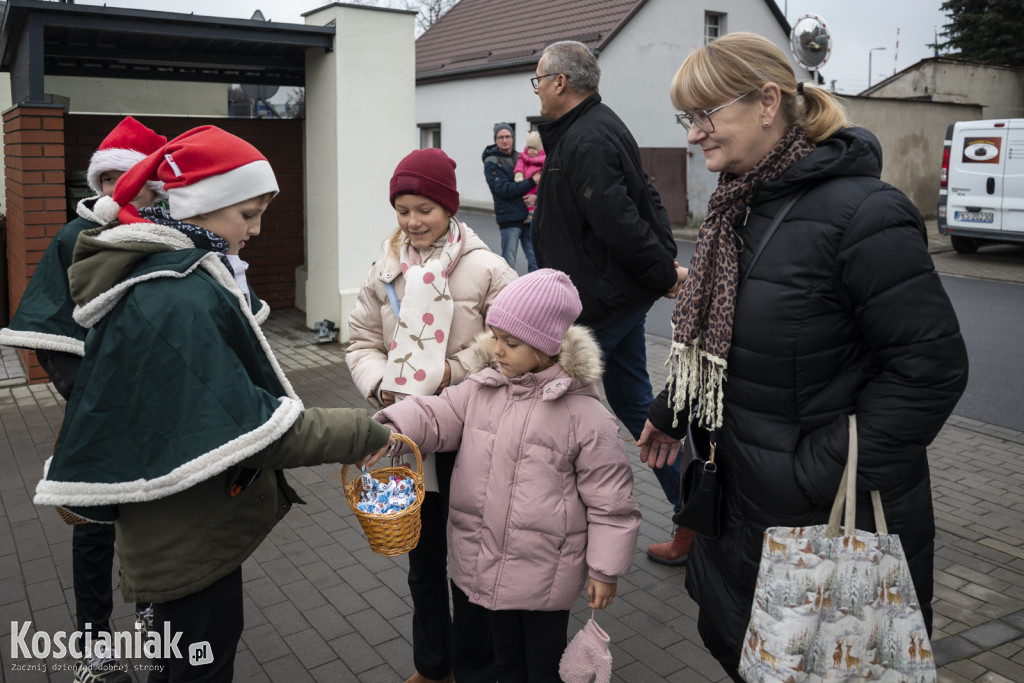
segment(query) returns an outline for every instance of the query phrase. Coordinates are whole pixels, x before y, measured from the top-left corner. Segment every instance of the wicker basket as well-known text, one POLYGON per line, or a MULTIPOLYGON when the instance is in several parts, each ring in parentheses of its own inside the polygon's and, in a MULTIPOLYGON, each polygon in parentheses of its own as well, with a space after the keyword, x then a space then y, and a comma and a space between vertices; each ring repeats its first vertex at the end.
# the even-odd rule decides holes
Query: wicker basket
POLYGON ((402 477, 410 476, 414 480, 415 500, 407 509, 397 513, 384 515, 366 513, 356 508, 362 493, 359 475, 350 481, 347 476, 350 465, 346 465, 342 468, 341 477, 345 495, 350 507, 359 521, 373 551, 379 554, 392 557, 407 553, 417 546, 421 528, 420 508, 425 494, 422 457, 418 446, 409 438, 400 434, 393 434, 394 438, 407 444, 411 447, 416 459, 416 471, 412 472, 406 467, 384 467, 372 470, 368 473, 380 482, 387 482, 392 474, 402 477))

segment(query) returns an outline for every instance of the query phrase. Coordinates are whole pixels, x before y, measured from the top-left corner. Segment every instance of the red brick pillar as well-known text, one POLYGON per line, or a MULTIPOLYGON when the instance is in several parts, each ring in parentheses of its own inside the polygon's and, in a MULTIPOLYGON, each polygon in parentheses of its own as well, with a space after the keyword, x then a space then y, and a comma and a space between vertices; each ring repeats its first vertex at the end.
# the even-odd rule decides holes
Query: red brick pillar
MULTIPOLYGON (((3 114, 7 212, 7 241, 9 310, 13 316, 34 270, 55 234, 66 222, 64 139, 64 112, 61 106, 35 105, 14 106, 3 114)), ((36 361, 34 352, 21 350, 20 355, 30 383, 45 382, 48 378, 36 361)))

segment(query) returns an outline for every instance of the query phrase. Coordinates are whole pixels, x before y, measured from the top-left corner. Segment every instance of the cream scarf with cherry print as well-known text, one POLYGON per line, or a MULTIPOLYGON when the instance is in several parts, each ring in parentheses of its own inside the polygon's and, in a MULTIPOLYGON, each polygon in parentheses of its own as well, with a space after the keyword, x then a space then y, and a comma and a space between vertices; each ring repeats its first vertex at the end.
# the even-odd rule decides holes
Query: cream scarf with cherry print
POLYGON ((450 294, 448 277, 460 258, 465 242, 461 223, 452 217, 447 232, 426 250, 414 249, 407 239, 401 247, 399 256, 405 283, 405 290, 395 331, 388 354, 388 361, 380 389, 395 393, 417 395, 433 395, 439 387, 444 375, 447 343, 454 312, 454 302, 450 294))

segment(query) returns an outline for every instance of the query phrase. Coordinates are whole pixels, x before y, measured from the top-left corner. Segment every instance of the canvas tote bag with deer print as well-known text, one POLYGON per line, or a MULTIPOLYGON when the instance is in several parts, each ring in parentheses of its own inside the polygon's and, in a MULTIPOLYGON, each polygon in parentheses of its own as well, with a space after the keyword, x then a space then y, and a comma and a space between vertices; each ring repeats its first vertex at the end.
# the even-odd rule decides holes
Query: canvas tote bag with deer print
POLYGON ((871 492, 878 533, 863 532, 855 528, 857 442, 855 416, 850 416, 850 454, 828 525, 805 527, 770 527, 765 533, 752 612, 740 660, 740 673, 747 682, 820 681, 831 680, 936 681, 936 672, 930 644, 899 535, 888 535, 878 491, 871 492), (845 517, 842 535, 839 522, 845 503, 845 517))

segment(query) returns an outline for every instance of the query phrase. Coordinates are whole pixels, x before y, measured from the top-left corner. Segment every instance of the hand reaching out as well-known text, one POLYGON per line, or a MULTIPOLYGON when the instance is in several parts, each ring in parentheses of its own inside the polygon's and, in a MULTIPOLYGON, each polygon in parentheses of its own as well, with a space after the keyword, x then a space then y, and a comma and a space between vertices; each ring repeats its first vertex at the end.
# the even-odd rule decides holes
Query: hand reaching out
POLYGON ((355 463, 355 466, 362 468, 368 468, 375 464, 386 455, 389 449, 397 444, 396 440, 392 437, 390 437, 385 445, 381 448, 375 451, 359 462, 355 463))
POLYGON ((674 463, 679 451, 680 441, 659 430, 648 420, 645 425, 637 444, 640 449, 640 460, 653 469, 667 466, 674 463))

